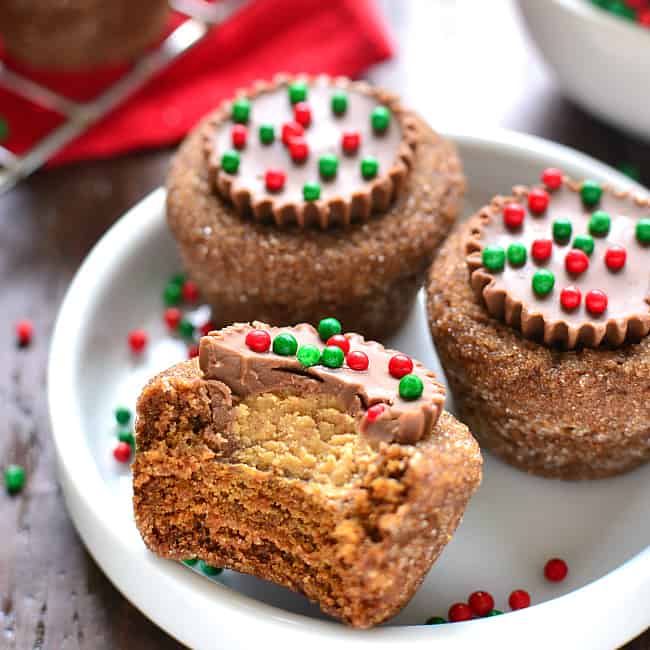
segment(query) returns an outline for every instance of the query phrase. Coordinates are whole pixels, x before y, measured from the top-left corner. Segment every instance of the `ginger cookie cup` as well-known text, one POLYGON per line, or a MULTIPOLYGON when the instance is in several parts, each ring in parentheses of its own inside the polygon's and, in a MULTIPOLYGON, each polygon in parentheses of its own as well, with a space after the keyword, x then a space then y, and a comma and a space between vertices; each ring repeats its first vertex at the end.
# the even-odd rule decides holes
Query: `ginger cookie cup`
POLYGON ((316 329, 307 324, 278 328, 259 323, 234 325, 201 338, 199 358, 176 365, 151 380, 138 399, 136 429, 137 448, 133 469, 135 521, 147 547, 162 557, 179 560, 195 559, 267 579, 304 594, 330 615, 354 627, 369 628, 393 616, 409 601, 438 555, 451 538, 481 478, 481 453, 468 428, 442 409, 446 390, 420 363, 355 334, 341 334, 337 321, 328 317, 316 329))
POLYGON ((515 187, 511 197, 498 196, 452 235, 431 268, 428 281, 428 313, 432 335, 454 397, 459 417, 470 426, 482 445, 520 469, 543 476, 567 479, 592 479, 615 475, 632 469, 650 458, 650 202, 592 181, 576 182, 563 176, 559 170, 550 169, 543 172, 543 188, 515 187))
POLYGON ((72 70, 130 61, 136 58, 162 35, 166 26, 170 11, 168 0, 139 0, 135 2, 122 0, 5 0, 0 1, 0 36, 7 52, 15 58, 33 66, 51 69, 72 70))
POLYGON ((317 321, 330 313, 369 338, 385 338, 404 321, 435 252, 458 216, 464 188, 461 165, 454 148, 392 94, 364 83, 342 78, 281 76, 268 83, 262 81, 223 105, 197 127, 180 148, 168 176, 168 221, 187 271, 213 308, 216 326, 257 319, 272 323, 317 321))

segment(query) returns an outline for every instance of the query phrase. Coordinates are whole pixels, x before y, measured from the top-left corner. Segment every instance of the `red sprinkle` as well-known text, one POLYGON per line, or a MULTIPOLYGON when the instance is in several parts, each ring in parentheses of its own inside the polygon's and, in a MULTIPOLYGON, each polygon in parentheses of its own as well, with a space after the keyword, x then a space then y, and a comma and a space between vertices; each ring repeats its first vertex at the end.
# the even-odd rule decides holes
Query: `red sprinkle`
POLYGON ((580 305, 582 298, 580 290, 574 286, 570 286, 562 289, 560 296, 560 301, 563 308, 570 311, 574 310, 580 305))
POLYGON ((248 132, 246 127, 241 124, 236 124, 232 126, 231 133, 231 138, 233 146, 238 149, 243 149, 246 145, 248 132))
POLYGON ((196 284, 190 280, 186 280, 182 286, 182 291, 183 301, 191 303, 196 302, 199 298, 199 290, 196 284))
POLYGON ((550 167, 545 169, 542 174, 541 179, 545 186, 550 190, 555 190, 559 189, 562 185, 563 181, 563 175, 561 170, 557 168, 550 167))
POLYGON ((140 353, 144 350, 146 346, 148 341, 148 337, 145 331, 141 329, 137 329, 132 331, 128 334, 128 342, 129 346, 134 353, 140 353))
POLYGON ((307 142, 303 136, 297 136, 291 138, 288 145, 291 158, 295 162, 304 162, 307 158, 309 154, 309 148, 307 142))
POLYGON ((490 593, 483 591, 476 591, 469 596, 468 603, 474 613, 479 616, 486 616, 494 607, 494 599, 490 593))
POLYGON ((531 254, 534 259, 539 262, 548 260, 551 256, 553 243, 550 239, 537 239, 533 241, 531 248, 531 254))
POLYGON ((509 605, 512 610, 517 610, 526 608, 530 606, 531 600, 530 595, 525 590, 516 590, 511 593, 509 599, 509 605))
POLYGON ((212 331, 216 329, 214 324, 212 321, 208 321, 201 325, 200 330, 202 336, 206 336, 207 335, 212 331))
POLYGON ((132 451, 130 444, 126 442, 119 442, 115 447, 113 451, 113 455, 116 460, 121 463, 127 463, 130 459, 132 451))
POLYGON ((549 195, 546 190, 536 188, 530 190, 528 197, 528 206, 532 213, 539 214, 545 212, 548 207, 550 199, 549 195))
POLYGON ((284 171, 280 169, 273 168, 266 171, 265 176, 265 183, 267 190, 272 191, 277 191, 281 190, 284 186, 286 179, 286 175, 284 171))
POLYGON ((342 139, 342 148, 346 154, 353 154, 359 149, 360 143, 361 138, 360 133, 356 130, 347 130, 343 132, 342 139))
POLYGON ((585 252, 579 249, 572 249, 565 255, 565 267, 567 271, 572 274, 580 274, 586 271, 589 266, 589 259, 585 252))
POLYGON ((368 357, 365 352, 359 351, 352 351, 347 354, 346 359, 347 365, 352 369, 356 371, 362 371, 366 370, 369 366, 369 361, 368 357))
POLYGON ((182 313, 181 310, 175 307, 170 307, 165 310, 164 315, 164 319, 169 329, 175 331, 182 317, 182 313))
POLYGON ((350 343, 348 339, 344 335, 340 334, 336 334, 331 336, 326 343, 327 346, 334 346, 338 347, 347 355, 350 349, 350 343))
POLYGON ((395 378, 399 379, 413 371, 413 361, 407 356, 403 354, 395 354, 389 361, 388 368, 390 375, 395 378))
POLYGON ((379 417, 385 410, 385 406, 382 404, 376 404, 369 407, 366 413, 366 418, 368 422, 372 422, 376 421, 379 417))
POLYGON ((547 580, 554 582, 560 582, 564 580, 568 573, 568 567, 565 561, 559 558, 551 558, 546 564, 544 568, 544 574, 547 580))
POLYGON ((617 245, 613 245, 608 248, 605 255, 605 262, 608 268, 613 271, 617 271, 623 268, 626 262, 626 251, 624 247, 617 245))
POLYGON ((267 331, 256 329, 248 332, 245 338, 245 342, 248 347, 254 351, 260 353, 268 351, 271 344, 271 339, 270 335, 267 331))
POLYGON ((650 9, 646 9, 638 13, 637 19, 639 24, 647 28, 650 28, 650 9))
POLYGON ((600 290, 592 290, 587 293, 585 301, 587 310, 594 315, 600 315, 607 309, 608 299, 606 294, 600 290))
POLYGON ((505 205, 503 209, 503 214, 504 222, 507 227, 512 229, 520 227, 524 221, 525 213, 523 206, 515 202, 510 202, 505 205))
POLYGON ((193 344, 188 347, 188 359, 196 358, 199 354, 199 348, 198 344, 193 344))
POLYGON ((450 608, 448 612, 448 618, 449 622, 457 622, 471 620, 473 616, 472 610, 468 604, 464 603, 454 603, 450 608))
POLYGON ((33 335, 33 325, 32 321, 25 319, 21 319, 16 323, 15 328, 16 335, 18 344, 23 347, 28 346, 31 342, 33 335))
POLYGON ((294 120, 299 124, 304 127, 308 127, 310 125, 312 117, 311 114, 311 108, 307 102, 299 102, 294 105, 294 120))
POLYGON ((296 122, 287 122, 283 124, 281 134, 282 141, 285 146, 289 145, 291 138, 304 135, 304 129, 302 125, 296 122))

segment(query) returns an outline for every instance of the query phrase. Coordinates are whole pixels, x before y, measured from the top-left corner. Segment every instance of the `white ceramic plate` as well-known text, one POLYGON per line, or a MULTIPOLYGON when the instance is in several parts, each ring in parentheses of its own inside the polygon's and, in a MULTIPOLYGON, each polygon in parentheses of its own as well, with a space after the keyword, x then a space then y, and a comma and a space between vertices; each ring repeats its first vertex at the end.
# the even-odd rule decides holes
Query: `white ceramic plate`
MULTIPOLYGON (((52 342, 49 370, 49 403, 62 485, 69 512, 87 547, 117 588, 150 618, 182 642, 196 648, 249 648, 278 639, 286 649, 348 647, 431 647, 434 642, 445 648, 613 648, 640 633, 650 624, 650 508, 650 465, 620 478, 584 483, 555 482, 528 476, 486 455, 484 483, 472 502, 457 533, 409 605, 387 625, 367 632, 353 631, 324 617, 302 597, 264 582, 228 571, 212 581, 178 563, 159 559, 146 551, 133 522, 129 471, 115 463, 110 452, 115 442, 114 407, 122 402, 132 407, 140 388, 150 375, 185 357, 185 346, 167 336, 162 322, 161 287, 180 266, 164 218, 164 191, 160 188, 128 212, 96 245, 73 281, 60 312, 52 342), (491 591, 500 609, 507 610, 507 597, 514 588, 526 588, 532 595, 534 607, 498 617, 444 626, 421 626, 430 615, 445 615, 449 606, 478 588, 491 591), (146 327, 153 341, 143 359, 134 361, 126 346, 126 333, 134 327, 146 327), (571 567, 568 579, 557 586, 546 582, 541 575, 546 558, 563 556, 571 567)), ((470 185, 466 213, 518 182, 535 182, 542 168, 553 163, 576 177, 591 177, 631 186, 631 181, 588 157, 534 137, 498 132, 488 136, 449 135, 459 144, 470 185)), ((430 341, 421 295, 408 321, 390 344, 440 369, 430 341)))

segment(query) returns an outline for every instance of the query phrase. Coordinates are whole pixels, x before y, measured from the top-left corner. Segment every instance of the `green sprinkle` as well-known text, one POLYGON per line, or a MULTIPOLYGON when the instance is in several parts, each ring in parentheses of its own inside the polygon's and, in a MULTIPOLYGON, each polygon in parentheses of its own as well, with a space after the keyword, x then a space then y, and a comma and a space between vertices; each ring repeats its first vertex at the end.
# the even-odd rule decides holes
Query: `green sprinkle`
POLYGON ((185 318, 182 318, 178 325, 178 333, 184 338, 190 338, 193 336, 195 328, 191 321, 185 318))
POLYGON ((572 233, 572 224, 570 220, 566 219, 556 219, 553 223, 553 235, 554 239, 558 242, 564 242, 568 241, 571 237, 572 233))
POLYGON ((320 337, 322 341, 326 342, 330 337, 337 334, 341 334, 342 330, 341 322, 334 318, 330 317, 321 320, 318 325, 318 332, 320 337))
POLYGON ((636 227, 636 237, 640 244, 650 244, 650 218, 642 218, 637 222, 636 227))
POLYGON ((310 367, 316 365, 320 362, 321 354, 319 348, 314 345, 303 345, 298 349, 297 356, 298 361, 305 367, 310 367))
POLYGON ((622 18, 629 20, 636 20, 636 14, 635 10, 623 2, 619 0, 614 0, 608 3, 607 9, 609 12, 614 14, 622 18))
POLYGON ((482 263, 485 268, 492 271, 502 271, 505 265, 506 254, 502 247, 498 246, 486 246, 482 252, 482 263))
POLYGON ((374 131, 381 133, 387 130, 391 119, 391 112, 386 106, 376 106, 371 113, 371 124, 374 131))
POLYGON ((303 197, 305 201, 310 201, 319 200, 321 193, 321 188, 319 184, 315 182, 308 182, 303 185, 303 197))
POLYGON ((343 350, 336 346, 326 346, 323 350, 321 356, 321 364, 330 368, 338 368, 343 365, 345 356, 343 350))
POLYGON ((180 284, 169 282, 165 287, 163 293, 163 300, 166 306, 174 306, 178 305, 181 301, 182 295, 182 289, 180 284))
POLYGON ((331 106, 332 110, 335 115, 340 115, 344 114, 347 110, 348 104, 348 97, 346 91, 338 90, 333 93, 331 100, 331 106))
POLYGON ((298 347, 297 341, 293 335, 289 333, 280 333, 274 338, 272 346, 274 354, 285 356, 295 355, 298 347))
POLYGON ((275 136, 275 130, 273 125, 269 124, 262 124, 259 128, 259 137, 262 144, 270 144, 274 142, 275 136))
POLYGON ((16 494, 22 490, 25 482, 25 471, 23 467, 15 464, 11 464, 6 467, 4 474, 5 486, 7 491, 11 494, 16 494))
POLYGON ((434 616, 428 619, 427 618, 426 624, 429 625, 436 625, 448 623, 447 622, 443 617, 435 616, 434 616))
POLYGON ((169 279, 168 283, 178 285, 180 288, 184 284, 187 279, 187 277, 185 273, 176 273, 169 279))
POLYGON ((9 133, 9 128, 7 122, 1 116, 0 118, 0 143, 2 142, 8 137, 9 133))
POLYGON ((361 173, 364 179, 369 180, 373 178, 378 174, 379 164, 376 158, 371 156, 365 156, 361 161, 360 165, 361 173))
POLYGON ((572 247, 579 249, 586 253, 588 255, 592 255, 594 248, 594 242, 593 238, 589 235, 577 235, 574 239, 572 247))
POLYGON ((555 282, 554 274, 550 271, 545 269, 541 269, 536 271, 532 279, 532 286, 533 290, 537 295, 544 296, 550 293, 553 289, 555 282))
POLYGON ((501 615, 504 613, 502 611, 497 609, 494 609, 490 611, 490 612, 486 614, 486 617, 489 617, 501 615))
POLYGON ((288 86, 289 97, 291 104, 297 104, 295 103, 306 101, 308 94, 308 88, 307 84, 303 81, 295 81, 288 86))
POLYGON ((582 184, 580 192, 583 203, 588 207, 592 207, 598 204, 602 195, 602 188, 596 181, 590 180, 585 180, 582 184))
POLYGON ((189 567, 192 567, 196 565, 198 561, 198 558, 189 558, 191 559, 186 559, 182 561, 183 563, 184 564, 189 567))
POLYGON ((221 166, 227 173, 232 174, 236 173, 238 170, 240 162, 240 156, 238 152, 232 149, 224 152, 221 158, 221 166))
POLYGON ((203 573, 208 576, 214 576, 218 575, 222 573, 223 569, 208 564, 201 559, 199 562, 199 567, 202 572, 203 573))
POLYGON ((118 406, 115 410, 115 418, 118 424, 124 426, 130 422, 132 415, 131 411, 127 408, 123 406, 118 406))
POLYGON ((132 449, 135 449, 135 438, 132 432, 128 431, 122 431, 118 433, 118 438, 120 442, 126 442, 130 445, 132 449))
POLYGON ((244 124, 248 122, 250 115, 250 101, 246 98, 239 98, 233 102, 232 107, 232 120, 237 123, 241 123, 244 124))
POLYGON ((609 214, 601 210, 593 212, 589 222, 589 230, 592 235, 603 236, 609 232, 611 225, 611 218, 609 214))
POLYGON ((319 157, 319 171, 322 177, 326 179, 330 179, 336 176, 338 168, 338 157, 334 154, 325 154, 319 157))
POLYGON ((424 387, 420 377, 414 374, 407 374, 400 379, 399 386, 399 393, 403 400, 413 400, 417 399, 422 395, 424 387))
POLYGON ((518 267, 522 266, 526 263, 527 257, 527 252, 526 248, 523 244, 519 243, 510 244, 507 250, 507 258, 509 263, 513 266, 518 267))

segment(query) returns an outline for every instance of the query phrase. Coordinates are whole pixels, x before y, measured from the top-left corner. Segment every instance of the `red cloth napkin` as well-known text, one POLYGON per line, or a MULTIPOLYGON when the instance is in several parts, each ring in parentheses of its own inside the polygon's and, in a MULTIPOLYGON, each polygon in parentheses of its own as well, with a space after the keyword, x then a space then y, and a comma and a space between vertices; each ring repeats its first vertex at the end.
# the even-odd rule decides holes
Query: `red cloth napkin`
MULTIPOLYGON (((150 82, 143 89, 55 156, 49 164, 58 164, 90 158, 101 158, 135 149, 164 145, 178 141, 205 114, 238 89, 259 78, 269 78, 279 71, 357 75, 371 64, 388 58, 392 53, 392 43, 383 20, 372 0, 255 0, 219 26, 150 82)), ((9 123, 10 135, 4 145, 16 153, 23 153, 45 134, 62 122, 62 116, 34 105, 2 88, 0 80, 0 115, 9 123)), ((73 99, 83 101, 93 98, 128 70, 128 66, 116 66, 80 73, 55 73, 31 70, 6 56, 0 57, 13 69, 73 99)), ((175 14, 170 29, 184 19, 175 14)))

